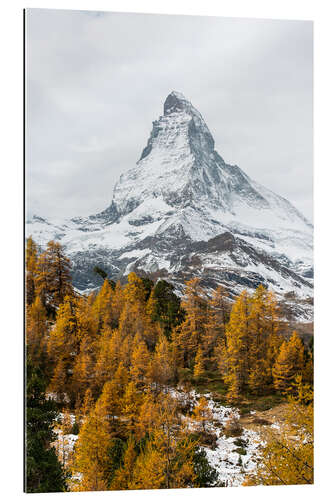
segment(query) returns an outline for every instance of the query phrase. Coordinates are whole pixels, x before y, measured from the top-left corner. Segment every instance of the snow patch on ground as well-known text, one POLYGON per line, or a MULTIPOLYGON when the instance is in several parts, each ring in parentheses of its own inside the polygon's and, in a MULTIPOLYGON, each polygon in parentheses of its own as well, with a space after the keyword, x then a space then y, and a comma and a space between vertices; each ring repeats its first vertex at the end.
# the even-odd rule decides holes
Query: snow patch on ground
MULTIPOLYGON (((234 437, 226 437, 223 431, 223 429, 232 414, 239 419, 239 412, 237 408, 221 405, 213 400, 212 395, 208 393, 203 395, 192 390, 187 396, 190 400, 193 408, 201 396, 206 397, 210 409, 213 415, 213 422, 206 427, 209 431, 217 436, 217 447, 213 449, 203 446, 206 453, 209 464, 216 469, 218 476, 218 482, 227 486, 239 486, 244 482, 246 474, 254 472, 257 465, 257 460, 259 456, 259 449, 261 442, 261 438, 257 432, 243 428, 242 434, 240 437, 245 443, 244 447, 245 455, 238 454, 239 446, 234 442, 240 438, 234 437)), ((173 389, 169 391, 176 399, 180 400, 184 399, 185 395, 181 390, 175 390, 173 389)), ((192 425, 191 420, 188 426, 192 425)))

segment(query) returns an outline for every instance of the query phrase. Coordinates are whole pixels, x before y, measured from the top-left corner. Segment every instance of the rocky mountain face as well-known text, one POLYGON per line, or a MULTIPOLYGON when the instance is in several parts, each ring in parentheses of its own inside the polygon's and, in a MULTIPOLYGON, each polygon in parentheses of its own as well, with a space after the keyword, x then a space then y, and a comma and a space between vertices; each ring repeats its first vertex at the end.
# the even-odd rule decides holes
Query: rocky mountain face
POLYGON ((245 288, 252 290, 261 283, 285 297, 297 297, 297 307, 293 307, 294 315, 305 321, 311 319, 311 299, 313 292, 312 238, 313 228, 303 215, 285 199, 253 181, 237 165, 228 165, 214 149, 214 140, 202 116, 182 94, 171 91, 164 104, 164 114, 153 123, 152 132, 137 164, 121 176, 114 189, 111 205, 99 214, 60 221, 52 221, 36 216, 27 221, 26 234, 31 236, 43 247, 51 238, 60 241, 73 263, 73 277, 75 286, 82 291, 101 285, 100 278, 92 272, 95 265, 103 267, 113 279, 123 278, 132 270, 157 278, 162 277, 171 280, 179 289, 187 279, 198 275, 208 292, 219 284, 223 284, 233 296, 245 288))

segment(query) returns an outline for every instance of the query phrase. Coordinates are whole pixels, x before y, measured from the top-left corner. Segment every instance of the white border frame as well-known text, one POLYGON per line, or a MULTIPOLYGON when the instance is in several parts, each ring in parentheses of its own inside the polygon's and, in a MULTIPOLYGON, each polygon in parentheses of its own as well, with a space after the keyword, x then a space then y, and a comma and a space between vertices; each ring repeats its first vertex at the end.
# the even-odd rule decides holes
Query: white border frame
MULTIPOLYGON (((173 0, 155 2, 151 0, 47 0, 26 2, 13 0, 2 6, 0 31, 2 54, 0 99, 1 107, 1 209, 1 305, 6 304, 1 314, 1 383, 1 450, 2 494, 4 498, 20 498, 24 497, 22 473, 23 411, 23 355, 22 334, 23 312, 22 287, 23 265, 23 198, 23 182, 22 169, 23 147, 22 117, 23 109, 22 82, 23 45, 22 26, 23 18, 22 9, 28 7, 156 13, 234 17, 314 20, 315 49, 314 53, 315 75, 314 143, 315 157, 314 179, 315 187, 315 393, 316 400, 315 419, 315 486, 309 486, 232 488, 227 489, 154 491, 87 493, 71 493, 71 497, 77 495, 102 497, 107 495, 113 499, 132 499, 165 498, 171 494, 173 498, 202 498, 207 495, 212 498, 241 498, 252 499, 302 496, 302 498, 328 498, 332 488, 330 484, 332 444, 330 431, 331 423, 332 393, 330 385, 332 357, 331 296, 332 270, 332 211, 331 204, 333 183, 332 140, 332 100, 333 86, 331 49, 333 45, 332 7, 330 0, 236 0, 228 2, 214 0, 199 1, 173 0)), ((59 494, 53 494, 52 498, 64 498, 59 494)), ((50 498, 40 493, 38 499, 50 498)))

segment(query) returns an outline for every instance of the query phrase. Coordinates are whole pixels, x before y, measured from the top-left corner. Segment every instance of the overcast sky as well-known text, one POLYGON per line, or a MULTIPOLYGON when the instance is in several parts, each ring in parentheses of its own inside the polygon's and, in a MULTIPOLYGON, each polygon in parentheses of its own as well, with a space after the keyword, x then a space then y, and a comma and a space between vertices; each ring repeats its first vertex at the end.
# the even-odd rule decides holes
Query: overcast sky
POLYGON ((163 102, 171 90, 181 91, 202 114, 215 139, 215 147, 226 162, 239 165, 253 179, 285 197, 312 221, 312 23, 307 21, 281 21, 158 15, 106 13, 33 9, 27 11, 26 48, 27 106, 26 153, 26 195, 28 215, 35 213, 42 216, 64 216, 89 215, 105 209, 111 202, 113 187, 120 174, 134 166, 147 142, 154 121, 163 113, 163 102))

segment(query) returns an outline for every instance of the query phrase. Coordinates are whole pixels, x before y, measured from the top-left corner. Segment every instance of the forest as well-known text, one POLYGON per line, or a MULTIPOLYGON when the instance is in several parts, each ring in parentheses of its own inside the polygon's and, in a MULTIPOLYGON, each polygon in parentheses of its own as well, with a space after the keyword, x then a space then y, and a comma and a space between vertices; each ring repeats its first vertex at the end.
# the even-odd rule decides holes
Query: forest
MULTIPOLYGON (((43 252, 30 237, 26 244, 25 304, 26 308, 26 486, 26 492, 84 491, 227 486, 208 459, 206 450, 216 446, 216 437, 212 431, 213 414, 207 393, 220 405, 246 413, 268 401, 270 406, 284 403, 283 421, 278 430, 266 429, 255 469, 244 475, 243 485, 272 484, 312 484, 313 477, 313 342, 305 344, 296 331, 289 335, 275 294, 261 285, 252 293, 245 290, 233 301, 221 286, 208 295, 197 278, 185 282, 181 298, 171 283, 163 280, 154 281, 131 272, 124 283, 112 281, 97 265, 95 270, 101 277, 101 288, 84 296, 74 289, 71 277, 71 263, 58 242, 50 241, 43 252), (65 450, 64 439, 66 435, 73 436, 73 446, 65 450), (198 396, 194 404, 191 396, 194 390, 198 396)), ((230 416, 221 432, 234 437, 242 450, 242 431, 237 414, 230 410, 230 416)))

